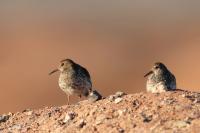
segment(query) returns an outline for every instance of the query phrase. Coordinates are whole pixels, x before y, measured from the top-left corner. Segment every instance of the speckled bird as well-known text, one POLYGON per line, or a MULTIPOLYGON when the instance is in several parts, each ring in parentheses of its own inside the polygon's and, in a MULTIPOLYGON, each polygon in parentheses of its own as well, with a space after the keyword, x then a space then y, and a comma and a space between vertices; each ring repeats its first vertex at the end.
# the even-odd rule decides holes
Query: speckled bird
POLYGON ((164 64, 160 62, 156 62, 150 72, 145 75, 144 77, 147 77, 147 81, 146 88, 148 92, 157 93, 165 92, 167 91, 171 91, 176 89, 176 79, 174 75, 170 72, 164 64))
POLYGON ((83 67, 76 63, 70 59, 65 59, 61 61, 60 60, 60 64, 58 68, 49 73, 49 75, 50 75, 58 71, 60 71, 59 82, 58 80, 59 86, 65 93, 66 93, 68 97, 67 101, 68 105, 70 101, 70 96, 74 94, 78 95, 81 98, 82 95, 86 97, 87 97, 92 90, 92 84, 90 75, 88 71, 83 67))

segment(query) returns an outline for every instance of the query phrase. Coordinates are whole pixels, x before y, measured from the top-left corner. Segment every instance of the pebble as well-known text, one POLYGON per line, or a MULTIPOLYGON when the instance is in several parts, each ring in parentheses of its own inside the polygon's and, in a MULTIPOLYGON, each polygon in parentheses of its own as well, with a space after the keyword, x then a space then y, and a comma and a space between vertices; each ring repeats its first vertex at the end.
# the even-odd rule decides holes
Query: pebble
POLYGON ((124 133, 125 131, 125 130, 121 128, 117 131, 119 131, 119 133, 124 133))
POLYGON ((117 97, 121 97, 125 95, 126 95, 126 93, 119 91, 115 93, 116 98, 117 97))
POLYGON ((95 124, 98 125, 102 124, 105 119, 106 121, 107 117, 105 115, 101 115, 97 117, 96 120, 95 124))
POLYGON ((137 99, 133 101, 133 107, 138 108, 140 105, 140 103, 138 99, 137 99))
POLYGON ((143 119, 143 122, 147 123, 151 121, 152 121, 152 115, 147 115, 142 112, 141 115, 143 119))
POLYGON ((60 108, 59 107, 55 107, 52 109, 56 112, 60 112, 60 108))
POLYGON ((24 113, 29 116, 33 114, 33 111, 29 111, 27 112, 24 113))
POLYGON ((0 118, 0 124, 2 122, 6 122, 9 118, 11 116, 7 115, 1 115, 0 118))
POLYGON ((69 112, 71 113, 66 114, 65 119, 64 117, 63 123, 66 123, 74 119, 76 115, 74 112, 69 112))
POLYGON ((114 101, 119 98, 120 98, 125 95, 126 95, 126 93, 119 91, 117 92, 113 95, 110 95, 108 98, 108 100, 112 102, 113 101, 114 101))
POLYGON ((119 117, 120 116, 121 116, 125 114, 126 112, 127 114, 127 109, 122 109, 124 110, 118 110, 119 117))
POLYGON ((25 109, 21 112, 25 113, 23 112, 28 112, 32 110, 30 109, 25 109))
POLYGON ((113 101, 115 100, 115 96, 113 95, 112 95, 108 97, 108 100, 112 102, 113 101))
POLYGON ((199 103, 200 103, 200 98, 195 98, 193 102, 194 104, 199 103))
POLYGON ((97 108, 95 108, 91 110, 89 114, 89 115, 93 115, 97 112, 97 108))
POLYGON ((116 98, 114 101, 114 103, 118 104, 119 103, 124 99, 122 98, 118 97, 120 98, 116 98))
POLYGON ((15 125, 14 125, 10 128, 13 130, 21 130, 22 126, 22 125, 17 124, 15 125))
POLYGON ((163 101, 162 99, 160 103, 162 104, 160 105, 170 105, 176 102, 176 100, 175 99, 166 97, 165 99, 164 97, 163 101))
POLYGON ((183 128, 188 126, 189 124, 187 122, 179 120, 180 121, 172 121, 173 123, 172 124, 173 128, 183 128))
POLYGON ((186 97, 186 94, 183 93, 181 96, 184 98, 186 97))
POLYGON ((86 124, 85 120, 81 119, 78 126, 79 128, 83 128, 86 124))

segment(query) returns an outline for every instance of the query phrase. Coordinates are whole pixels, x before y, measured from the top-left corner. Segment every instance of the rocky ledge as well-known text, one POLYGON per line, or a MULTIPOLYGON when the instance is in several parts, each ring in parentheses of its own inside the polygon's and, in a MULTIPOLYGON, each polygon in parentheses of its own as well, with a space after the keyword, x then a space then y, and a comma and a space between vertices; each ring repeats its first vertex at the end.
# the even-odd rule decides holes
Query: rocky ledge
POLYGON ((186 133, 198 133, 200 130, 200 93, 193 92, 187 91, 178 90, 176 91, 163 93, 159 94, 155 94, 143 92, 134 94, 130 94, 126 95, 124 92, 119 92, 104 99, 100 100, 96 102, 82 101, 74 105, 67 105, 60 107, 48 107, 41 109, 36 110, 27 109, 22 112, 4 114, 0 116, 0 132, 59 132, 57 133, 66 132, 71 132, 69 133, 77 132, 92 133, 90 132, 111 133, 121 133, 126 132, 147 133, 151 132, 156 133, 166 132, 167 133, 175 132, 186 133))

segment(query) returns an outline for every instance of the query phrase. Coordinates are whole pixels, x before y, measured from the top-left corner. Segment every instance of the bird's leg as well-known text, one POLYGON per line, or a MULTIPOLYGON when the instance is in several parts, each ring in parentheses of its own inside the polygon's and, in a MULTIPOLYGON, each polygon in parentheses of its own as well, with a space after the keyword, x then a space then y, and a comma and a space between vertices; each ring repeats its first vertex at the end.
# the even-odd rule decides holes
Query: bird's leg
POLYGON ((69 105, 70 99, 70 95, 67 95, 67 105, 69 105))
POLYGON ((80 100, 82 96, 80 94, 79 96, 80 100))

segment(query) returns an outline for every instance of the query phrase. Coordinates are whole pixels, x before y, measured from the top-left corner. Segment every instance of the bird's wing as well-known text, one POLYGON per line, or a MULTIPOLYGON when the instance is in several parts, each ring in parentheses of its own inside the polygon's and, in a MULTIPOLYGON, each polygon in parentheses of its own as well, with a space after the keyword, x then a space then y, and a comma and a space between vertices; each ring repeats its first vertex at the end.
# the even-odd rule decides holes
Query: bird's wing
POLYGON ((83 67, 78 64, 76 64, 72 67, 75 67, 73 68, 77 70, 76 73, 77 77, 80 77, 79 80, 82 79, 84 79, 88 81, 89 83, 89 85, 90 83, 92 87, 91 77, 89 73, 86 68, 83 67))
POLYGON ((177 88, 176 83, 176 79, 174 75, 172 73, 171 76, 171 86, 170 84, 171 89, 177 89, 176 86, 177 88))
POLYGON ((89 73, 86 68, 83 67, 78 64, 76 64, 77 69, 80 74, 90 79, 91 78, 89 73))

